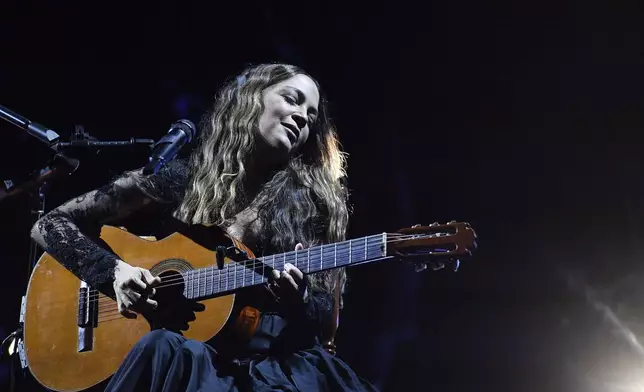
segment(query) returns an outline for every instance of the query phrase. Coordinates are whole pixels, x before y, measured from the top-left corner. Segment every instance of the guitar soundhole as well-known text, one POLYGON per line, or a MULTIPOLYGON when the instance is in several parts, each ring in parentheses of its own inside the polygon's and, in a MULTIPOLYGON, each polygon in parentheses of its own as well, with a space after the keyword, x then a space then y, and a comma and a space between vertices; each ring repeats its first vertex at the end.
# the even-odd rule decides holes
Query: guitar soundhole
POLYGON ((157 329, 164 328, 179 333, 186 331, 190 328, 189 322, 196 320, 195 312, 204 310, 204 306, 193 300, 187 299, 183 294, 185 285, 181 274, 176 271, 166 271, 159 274, 162 283, 157 287, 155 296, 152 298, 158 302, 158 308, 150 314, 146 314, 146 317, 150 323, 152 329, 157 329))

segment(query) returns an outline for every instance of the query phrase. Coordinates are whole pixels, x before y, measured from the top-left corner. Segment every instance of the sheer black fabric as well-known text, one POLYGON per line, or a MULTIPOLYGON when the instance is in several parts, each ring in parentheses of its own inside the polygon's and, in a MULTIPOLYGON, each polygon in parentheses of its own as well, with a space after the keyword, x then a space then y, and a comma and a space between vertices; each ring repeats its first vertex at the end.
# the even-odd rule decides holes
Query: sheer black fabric
MULTIPOLYGON (((312 292, 306 301, 298 303, 286 302, 263 285, 238 292, 230 320, 221 332, 210 341, 205 343, 189 340, 178 334, 161 329, 150 332, 134 346, 115 375, 111 379, 107 389, 113 391, 198 391, 202 390, 233 391, 369 391, 375 390, 369 383, 361 379, 342 361, 326 352, 320 344, 321 332, 332 319, 333 297, 328 293, 312 292), (259 325, 251 337, 244 337, 234 327, 235 318, 246 305, 261 311, 259 325)), ((32 237, 69 270, 81 279, 105 292, 110 292, 117 256, 102 246, 98 238, 101 226, 107 224, 127 227, 129 231, 163 238, 183 225, 170 216, 182 197, 187 185, 188 173, 186 160, 175 159, 159 172, 143 180, 137 172, 125 174, 104 187, 69 201, 43 217, 34 227, 32 237)))

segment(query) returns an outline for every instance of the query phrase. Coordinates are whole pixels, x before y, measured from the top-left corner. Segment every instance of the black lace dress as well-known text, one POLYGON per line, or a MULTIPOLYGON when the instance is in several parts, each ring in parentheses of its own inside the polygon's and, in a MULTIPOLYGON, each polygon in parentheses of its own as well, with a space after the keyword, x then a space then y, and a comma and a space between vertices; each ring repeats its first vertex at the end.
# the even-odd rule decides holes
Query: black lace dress
MULTIPOLYGON (((258 326, 250 338, 243 338, 234 327, 234 316, 215 338, 205 343, 187 339, 181 335, 164 329, 150 331, 133 347, 107 386, 110 391, 375 391, 374 386, 356 375, 345 362, 325 351, 320 343, 321 331, 331 319, 333 298, 325 292, 312 292, 308 301, 297 306, 286 304, 264 286, 257 286, 238 293, 232 315, 238 314, 243 307, 249 306, 261 312, 258 326)), ((72 200, 46 215, 35 225, 32 235, 45 249, 78 277, 107 294, 114 292, 111 286, 115 264, 118 257, 99 245, 98 235, 102 224, 125 226, 133 233, 153 234, 161 238, 175 231, 179 223, 170 216, 182 196, 187 180, 187 162, 176 159, 142 186, 126 174, 104 187, 72 200)))

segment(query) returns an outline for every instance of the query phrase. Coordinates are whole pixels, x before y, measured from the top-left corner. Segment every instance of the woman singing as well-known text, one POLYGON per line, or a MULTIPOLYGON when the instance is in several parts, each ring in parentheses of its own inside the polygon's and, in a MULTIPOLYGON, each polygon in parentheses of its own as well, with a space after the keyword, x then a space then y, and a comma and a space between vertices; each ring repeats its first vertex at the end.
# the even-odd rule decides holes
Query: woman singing
MULTIPOLYGON (((78 277, 92 286, 114 294, 120 314, 128 318, 156 309, 155 288, 162 281, 147 270, 132 266, 93 240, 103 224, 132 227, 141 222, 154 223, 157 236, 175 231, 176 225, 202 225, 215 228, 228 237, 241 241, 257 255, 277 253, 344 240, 348 221, 347 191, 343 184, 345 177, 345 160, 327 113, 318 83, 301 69, 284 63, 251 67, 225 85, 218 94, 212 111, 202 127, 199 143, 189 160, 175 159, 157 173, 145 177, 139 170, 126 173, 104 187, 69 201, 46 215, 33 226, 32 236, 42 247, 78 277)), ((338 269, 305 275, 292 265, 287 263, 283 271, 273 271, 273 283, 244 290, 237 294, 236 307, 249 306, 261 315, 256 329, 246 337, 231 322, 208 343, 191 340, 167 329, 156 329, 143 336, 129 353, 107 387, 111 391, 370 391, 375 387, 357 376, 344 362, 327 352, 320 343, 322 331, 331 323, 334 293, 344 291, 345 271, 338 269)))

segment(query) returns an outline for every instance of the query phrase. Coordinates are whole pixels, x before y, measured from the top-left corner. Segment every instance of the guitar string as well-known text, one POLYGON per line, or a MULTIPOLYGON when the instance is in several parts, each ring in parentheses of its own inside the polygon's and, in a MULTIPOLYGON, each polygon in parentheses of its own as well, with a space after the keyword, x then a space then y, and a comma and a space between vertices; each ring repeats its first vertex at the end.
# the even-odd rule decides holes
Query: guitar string
MULTIPOLYGON (((295 254, 295 251, 285 252, 289 255, 274 258, 274 267, 268 259, 273 259, 272 256, 263 257, 263 261, 258 259, 253 259, 230 263, 226 264, 225 276, 223 281, 218 281, 217 285, 229 287, 236 284, 241 278, 245 282, 251 272, 261 276, 261 281, 254 284, 263 284, 266 277, 260 273, 267 264, 270 269, 277 269, 283 265, 290 262, 297 262, 301 261, 305 263, 311 258, 308 256, 303 259, 301 256, 311 254, 302 250, 295 254), (238 277, 236 276, 238 271, 241 271, 238 277)), ((210 266, 202 269, 202 273, 192 274, 194 270, 188 271, 193 275, 189 279, 198 284, 191 288, 195 291, 201 291, 202 288, 200 282, 208 283, 209 279, 216 279, 221 273, 219 269, 214 266, 210 266)), ((154 288, 165 288, 180 285, 186 283, 186 277, 182 275, 177 277, 171 277, 158 285, 154 288)), ((321 270, 337 263, 334 261, 347 260, 336 256, 335 260, 328 260, 323 262, 321 270)), ((351 249, 357 254, 364 251, 365 247, 363 243, 359 245, 351 245, 351 249)), ((380 241, 375 242, 373 238, 366 248, 377 246, 380 242, 382 238, 376 238, 380 241)), ((97 296, 110 298, 99 293, 98 295, 90 295, 89 300, 95 301, 97 296)), ((344 251, 343 245, 336 248, 340 251, 344 251)), ((320 251, 321 257, 324 251, 320 251)))
MULTIPOLYGON (((332 260, 326 260, 321 262, 322 270, 326 267, 330 267, 335 266, 338 262, 344 265, 350 265, 351 263, 349 260, 348 255, 342 256, 338 258, 336 253, 336 257, 332 260)), ((362 252, 366 253, 369 252, 373 252, 374 249, 369 250, 369 247, 373 248, 381 242, 382 238, 380 237, 378 242, 372 241, 372 243, 365 248, 364 244, 360 246, 352 247, 355 251, 357 255, 362 252)), ((291 261, 298 259, 299 254, 297 255, 294 254, 292 255, 276 258, 275 259, 275 264, 285 264, 291 261)), ((112 300, 112 305, 109 310, 105 310, 105 307, 99 309, 98 314, 103 315, 114 312, 115 310, 118 314, 118 310, 113 307, 114 303, 112 300)), ((230 279, 232 273, 228 272, 228 283, 232 282, 233 286, 240 279, 233 274, 232 279, 230 279)), ((199 293, 203 289, 207 289, 206 285, 203 285, 205 287, 199 287, 202 285, 200 285, 192 286, 192 291, 199 293)), ((182 285, 184 281, 183 279, 176 280, 178 283, 167 284, 162 287, 165 287, 182 285)), ((256 267, 258 263, 255 263, 254 260, 247 260, 248 264, 252 263, 254 265, 252 269, 256 274, 256 267)), ((251 270, 250 268, 244 268, 244 273, 251 270)), ((202 281, 200 277, 197 277, 196 281, 200 282, 202 281)), ((223 287, 223 284, 219 282, 219 287, 223 287)), ((256 284, 263 284, 263 281, 256 284)), ((203 273, 204 277, 207 273, 203 273)), ((212 276, 214 279, 214 275, 209 275, 212 276)), ((96 302, 94 299, 91 301, 96 302)), ((264 278, 262 275, 262 281, 264 278)), ((320 255, 322 258, 322 253, 320 255)), ((232 268, 237 268, 236 266, 232 268)), ((161 287, 160 285, 156 287, 161 287)), ((244 278, 247 276, 243 276, 244 278)))
MULTIPOLYGON (((263 261, 258 259, 246 260, 232 264, 233 263, 228 263, 225 268, 230 268, 226 272, 226 276, 223 282, 220 280, 217 281, 220 288, 223 284, 227 284, 226 288, 232 283, 233 287, 237 283, 236 270, 241 272, 242 279, 242 283, 244 282, 250 271, 261 276, 261 280, 266 278, 258 272, 259 267, 268 264, 266 259, 273 256, 265 256, 263 261)), ((190 279, 193 281, 197 280, 197 287, 193 287, 189 290, 200 292, 201 288, 199 282, 204 282, 204 289, 208 290, 208 279, 215 279, 215 271, 217 272, 217 276, 221 276, 221 271, 213 266, 204 268, 203 276, 199 276, 203 273, 197 273, 196 279, 193 275, 190 279), (211 271, 207 269, 212 268, 211 271)), ((347 246, 349 246, 358 253, 362 252, 365 247, 362 239, 359 239, 360 243, 359 245, 355 246, 347 241, 338 247, 334 247, 334 253, 336 254, 333 263, 329 260, 328 265, 323 261, 321 269, 332 268, 329 264, 334 264, 334 268, 336 266, 338 260, 346 261, 346 258, 337 259, 337 250, 344 251, 347 246)), ((282 255, 289 255, 274 259, 275 265, 268 267, 276 269, 276 268, 292 261, 298 261, 298 256, 305 250, 303 250, 298 253, 294 251, 286 252, 282 255)), ((185 284, 186 282, 186 277, 182 275, 181 276, 162 281, 163 282, 154 288, 163 288, 185 284)), ((380 234, 372 236, 372 238, 366 237, 367 241, 372 241, 372 244, 367 244, 367 248, 372 247, 380 243, 381 239, 382 239, 380 234), (372 240, 378 240, 376 242, 372 240)), ((387 243, 406 240, 407 235, 401 235, 402 238, 387 239, 387 243)), ((89 301, 95 301, 97 296, 108 298, 100 293, 96 294, 98 295, 90 296, 89 301)), ((261 281, 250 285, 262 284, 266 282, 265 281, 261 281)), ((343 265, 349 265, 353 262, 351 261, 343 265)), ((304 261, 311 259, 307 255, 307 257, 304 261)), ((320 255, 322 258, 323 249, 320 255)), ((242 287, 247 287, 243 283, 242 287)), ((220 292, 225 292, 225 290, 221 290, 220 292)), ((113 303, 113 301, 110 297, 110 301, 113 303)), ((214 286, 214 283, 210 286, 214 286)))
MULTIPOLYGON (((267 259, 273 259, 273 255, 236 262, 229 262, 224 267, 227 271, 226 279, 221 283, 230 282, 235 283, 234 277, 237 271, 241 271, 246 272, 251 270, 255 271, 260 267, 267 264, 267 259)), ((310 248, 297 251, 282 252, 281 256, 274 258, 276 265, 281 265, 299 259, 299 255, 310 254, 310 248)), ((182 275, 164 280, 154 288, 164 288, 177 285, 182 284, 186 281, 186 276, 182 275)), ((350 246, 352 250, 364 249, 364 239, 352 239, 351 242, 361 242, 357 245, 349 244, 349 240, 339 243, 342 244, 334 248, 334 253, 338 249, 342 250, 346 249, 350 246)), ((381 234, 377 234, 373 236, 363 237, 372 242, 366 247, 378 245, 382 239, 381 234)), ((385 240, 387 244, 396 242, 405 241, 410 238, 419 237, 412 235, 400 235, 400 237, 385 240)), ((212 271, 223 271, 212 265, 198 270, 205 270, 212 267, 212 271)), ((90 295, 89 300, 95 300, 101 293, 90 295)), ((326 250, 319 247, 318 249, 313 250, 322 253, 326 250)), ((325 244, 324 247, 327 248, 335 244, 325 244)), ((191 270, 185 273, 192 273, 197 270, 191 270)), ((204 271, 203 275, 210 272, 204 271)), ((257 284, 262 284, 262 281, 257 284)))
MULTIPOLYGON (((97 316, 108 317, 110 313, 121 315, 118 309, 114 308, 115 302, 113 299, 100 293, 94 295, 90 294, 90 302, 99 303, 100 309, 97 316), (107 305, 112 311, 104 310, 107 305)), ((231 266, 232 262, 226 265, 227 268, 232 268, 228 272, 227 281, 235 283, 234 275, 235 271, 232 269, 242 269, 245 274, 251 269, 246 266, 252 263, 252 270, 255 271, 257 265, 265 264, 266 259, 273 256, 268 256, 263 258, 264 260, 253 259, 235 263, 231 266)), ((408 235, 395 233, 388 236, 384 243, 390 243, 404 241, 410 238, 417 238, 430 237, 433 235, 419 234, 421 235, 411 234, 408 235)), ((298 252, 292 251, 283 253, 281 258, 276 257, 274 260, 278 266, 296 259, 303 250, 298 252)), ((350 241, 348 240, 340 244, 340 249, 345 246, 350 246, 353 251, 354 247, 353 242, 359 242, 360 246, 355 246, 355 252, 361 252, 365 249, 363 239, 353 239, 350 241)), ((377 234, 372 236, 364 237, 368 248, 378 244, 382 239, 381 234, 377 234), (379 240, 369 245, 369 240, 379 240)), ((177 279, 165 281, 157 287, 168 287, 180 284, 184 284, 186 277, 182 276, 177 279)), ((329 259, 327 263, 322 262, 321 269, 332 266, 329 259)), ((324 249, 320 247, 321 257, 324 249)), ((341 257, 341 263, 347 259, 341 257)), ((338 246, 334 243, 334 251, 338 246)), ((337 264, 337 256, 333 264, 337 264)), ((327 244, 323 247, 327 247, 333 244, 327 244)), ((198 291, 201 288, 197 287, 198 291)))
MULTIPOLYGON (((97 323, 103 323, 111 321, 118 320, 125 318, 127 318, 118 312, 117 312, 107 315, 103 315, 104 318, 102 320, 99 316, 97 323)), ((384 257, 373 259, 373 261, 376 261, 383 260, 391 257, 389 256, 385 257, 384 257)), ((137 319, 138 317, 141 314, 137 314, 137 319)))
MULTIPOLYGON (((231 263, 227 263, 225 268, 229 268, 226 279, 230 282, 232 274, 234 277, 235 271, 232 269, 247 271, 250 269, 246 266, 250 263, 253 264, 252 269, 254 270, 257 265, 267 264, 263 261, 273 257, 269 255, 259 259, 245 260, 241 262, 231 263)), ((389 233, 385 243, 393 243, 407 240, 413 238, 419 239, 433 236, 428 234, 407 234, 389 233)), ((179 284, 184 284, 186 277, 182 275, 176 279, 167 279, 155 288, 169 287, 179 284)), ((88 300, 94 302, 98 299, 103 298, 113 304, 115 300, 99 292, 88 295, 88 300)), ((279 264, 284 263, 284 259, 292 260, 293 256, 298 256, 295 251, 282 253, 282 257, 275 257, 275 261, 279 264)), ((364 244, 363 239, 353 239, 344 242, 341 246, 346 245, 350 245, 353 251, 354 245, 349 243, 360 241, 360 249, 364 244)), ((369 238, 381 240, 381 234, 377 234, 373 236, 363 237, 369 241, 369 238)), ((79 300, 77 295, 73 297, 67 297, 70 299, 79 300)), ((90 292, 96 292, 96 289, 90 289, 90 292)), ((320 248, 320 252, 323 253, 324 249, 320 248)), ((330 243, 323 246, 328 247, 330 243)), ((215 269, 217 272, 222 270, 215 269)), ((261 281, 259 284, 265 283, 261 281)), ((356 245, 356 251, 358 246, 356 245)), ((303 250, 297 252, 303 252, 303 250)))
MULTIPOLYGON (((117 311, 115 312, 109 312, 108 314, 104 313, 99 316, 102 316, 98 318, 98 322, 101 323, 121 319, 126 317, 122 315, 117 311)), ((393 256, 384 256, 386 257, 382 257, 370 260, 371 261, 376 261, 390 258, 393 256)), ((112 304, 113 306, 113 301, 112 304)))
MULTIPOLYGON (((285 252, 282 257, 278 257, 266 256, 261 259, 252 259, 234 263, 227 263, 225 268, 227 268, 223 282, 219 280, 217 284, 219 287, 235 285, 239 279, 236 276, 236 271, 242 271, 241 276, 244 283, 250 271, 261 276, 261 281, 255 284, 263 284, 266 278, 258 272, 260 266, 263 270, 264 266, 270 263, 267 259, 272 258, 273 264, 268 267, 277 269, 284 264, 294 261, 299 261, 301 255, 303 255, 304 250, 285 252)), ((200 282, 202 282, 202 278, 208 276, 204 286, 208 285, 207 279, 215 279, 215 270, 220 279, 222 270, 216 269, 215 266, 205 268, 204 274, 198 273, 196 277, 193 275, 188 279, 197 281, 197 288, 193 286, 192 290, 201 291, 200 282), (207 268, 213 268, 209 272, 207 268)), ((102 298, 106 301, 99 301, 99 311, 104 310, 106 306, 113 310, 113 307, 115 303, 113 299, 101 293, 90 294, 89 301, 94 302, 102 298)), ((365 247, 362 239, 350 241, 359 241, 360 245, 349 244, 349 241, 337 247, 334 246, 334 254, 338 249, 342 251, 350 246, 352 251, 358 254, 364 251, 365 247)), ((186 283, 186 278, 184 275, 166 280, 154 288, 165 288, 173 286, 182 285, 186 283)), ((370 237, 365 237, 367 242, 367 248, 376 246, 380 244, 383 237, 379 234, 370 237)), ((322 262, 322 269, 329 268, 340 261, 341 263, 349 259, 336 256, 334 261, 328 260, 322 262)), ((304 262, 310 259, 310 252, 307 252, 307 258, 300 260, 304 262)), ((324 250, 320 249, 320 256, 323 255, 324 250)), ((328 244, 324 246, 327 247, 332 244, 328 244)), ((345 264, 350 266, 351 262, 345 264)))
MULTIPOLYGON (((284 252, 281 257, 266 256, 258 259, 245 260, 241 262, 231 263, 226 263, 227 273, 225 281, 236 283, 235 275, 237 270, 242 270, 242 273, 247 273, 251 270, 256 273, 257 266, 262 265, 266 265, 267 258, 273 258, 274 263, 278 265, 282 265, 289 262, 298 260, 298 256, 306 250, 284 252), (252 263, 251 269, 247 266, 252 263)), ((337 265, 337 248, 349 247, 354 250, 353 242, 360 243, 354 247, 356 252, 362 252, 365 248, 363 240, 367 242, 367 249, 371 246, 379 245, 382 238, 382 233, 357 239, 353 239, 333 244, 326 244, 312 249, 319 251, 321 258, 325 249, 334 245, 334 253, 336 253, 336 258, 332 264, 330 260, 321 263, 321 269, 331 268, 331 264, 337 265), (368 242, 375 240, 379 240, 369 245, 368 242)), ((387 237, 384 243, 393 243, 407 240, 413 238, 420 239, 436 236, 429 234, 408 234, 390 233, 387 237)), ((100 293, 92 294, 97 291, 90 288, 89 302, 99 303, 103 310, 105 305, 114 306, 115 302, 112 298, 100 293)), ((182 276, 164 281, 155 288, 161 288, 184 284, 186 276, 182 276)), ((104 312, 99 311, 98 315, 104 318, 110 316, 104 312)), ((119 318, 123 317, 117 309, 111 308, 120 316, 119 318)), ((213 269, 213 278, 216 270, 220 276, 219 269, 213 269)), ((340 257, 341 262, 346 260, 347 258, 340 257)), ((306 253, 310 255, 310 247, 306 253)), ((208 275, 208 271, 204 271, 204 275, 208 275)), ((201 281, 201 277, 197 276, 197 280, 201 281)), ((345 265, 351 265, 350 261, 345 265)), ((198 292, 201 287, 197 287, 198 292)))

